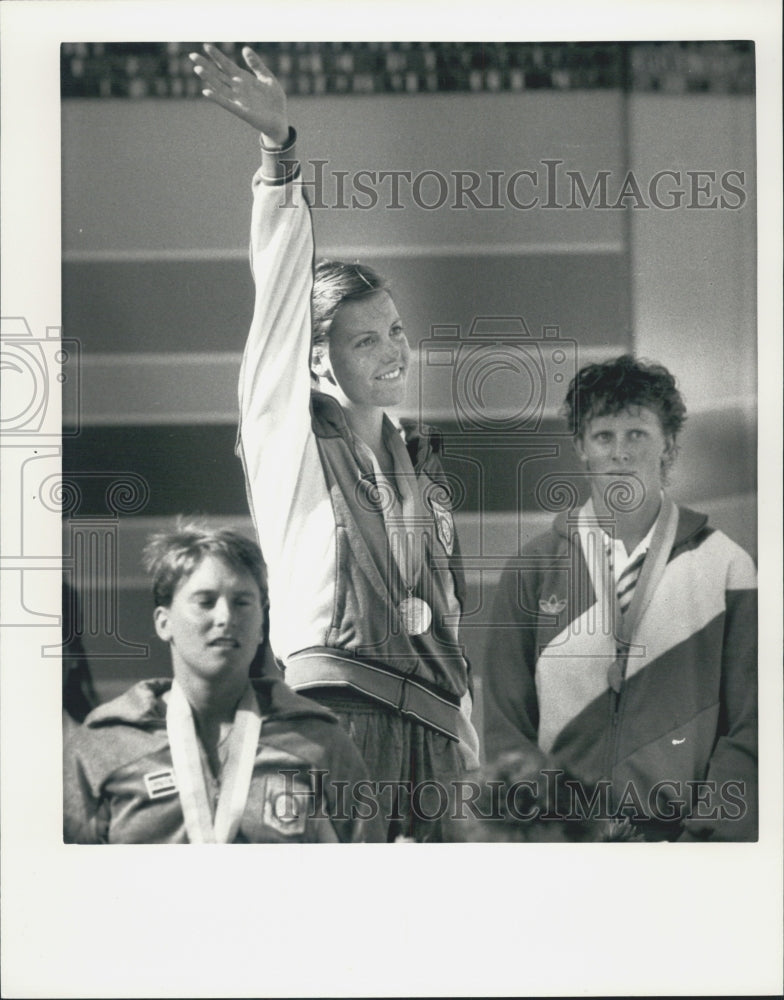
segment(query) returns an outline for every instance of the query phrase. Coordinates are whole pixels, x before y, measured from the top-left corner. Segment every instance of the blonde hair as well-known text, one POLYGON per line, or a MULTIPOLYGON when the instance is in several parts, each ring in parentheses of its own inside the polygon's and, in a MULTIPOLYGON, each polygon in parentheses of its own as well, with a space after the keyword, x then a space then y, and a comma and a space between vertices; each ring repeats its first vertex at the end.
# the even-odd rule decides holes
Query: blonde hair
POLYGON ((262 606, 266 612, 268 608, 268 594, 266 570, 262 554, 257 544, 235 530, 228 528, 212 529, 198 523, 179 520, 173 530, 159 532, 150 536, 143 552, 143 564, 152 578, 154 606, 170 607, 177 587, 182 579, 190 576, 206 555, 213 555, 222 559, 234 569, 248 572, 257 584, 262 606))
POLYGON ((339 307, 346 301, 351 301, 387 288, 387 282, 375 271, 366 265, 321 259, 315 266, 313 287, 311 296, 312 340, 313 346, 322 343, 327 339, 332 322, 339 307))

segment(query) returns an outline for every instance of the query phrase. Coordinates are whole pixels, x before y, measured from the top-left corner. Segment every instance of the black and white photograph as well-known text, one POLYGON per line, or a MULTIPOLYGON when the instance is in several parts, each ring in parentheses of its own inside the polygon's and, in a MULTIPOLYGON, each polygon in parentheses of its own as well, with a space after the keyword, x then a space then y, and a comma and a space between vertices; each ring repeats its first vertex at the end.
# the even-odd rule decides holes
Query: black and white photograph
POLYGON ((780 10, 763 0, 740 11, 691 3, 626 10, 559 3, 550 11, 458 8, 445 24, 438 5, 303 6, 306 20, 276 4, 213 6, 10 2, 3 14, 2 579, 4 996, 766 995, 781 987, 781 686, 781 241, 780 10))

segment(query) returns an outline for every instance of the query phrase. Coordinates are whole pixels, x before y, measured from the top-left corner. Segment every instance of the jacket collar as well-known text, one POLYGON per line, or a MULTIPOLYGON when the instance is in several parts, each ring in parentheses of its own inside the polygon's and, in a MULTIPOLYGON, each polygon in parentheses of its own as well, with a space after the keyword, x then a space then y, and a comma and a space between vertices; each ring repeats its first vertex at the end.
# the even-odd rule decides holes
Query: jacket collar
MULTIPOLYGON (((353 443, 354 436, 347 422, 344 410, 337 400, 327 394, 311 390, 311 406, 314 433, 320 438, 341 438, 347 441, 354 452, 353 443)), ((412 420, 401 420, 400 425, 403 431, 406 445, 414 467, 418 469, 431 453, 438 450, 436 443, 439 434, 428 426, 419 426, 412 420)), ((384 434, 397 434, 398 430, 388 416, 384 414, 384 434)))
MULTIPOLYGON (((680 546, 694 537, 707 525, 708 516, 685 507, 678 506, 678 521, 675 538, 673 544, 673 548, 680 546)), ((580 508, 576 508, 570 511, 563 511, 556 516, 553 526, 556 533, 568 539, 573 537, 577 524, 577 514, 580 508)))
MULTIPOLYGON (((107 703, 100 705, 87 716, 84 724, 90 729, 120 723, 146 728, 165 727, 166 712, 163 696, 171 687, 171 679, 144 680, 136 684, 123 694, 107 703)), ((256 694, 263 720, 268 718, 285 719, 316 717, 326 721, 336 722, 335 717, 330 711, 314 702, 295 693, 278 677, 261 677, 251 681, 256 694)))

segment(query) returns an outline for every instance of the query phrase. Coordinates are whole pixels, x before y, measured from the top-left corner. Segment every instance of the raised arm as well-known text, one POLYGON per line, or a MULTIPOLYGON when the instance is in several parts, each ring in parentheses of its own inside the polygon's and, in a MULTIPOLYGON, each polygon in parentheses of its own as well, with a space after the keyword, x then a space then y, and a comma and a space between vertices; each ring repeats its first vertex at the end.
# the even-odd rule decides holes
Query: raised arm
POLYGON ((238 450, 243 463, 251 510, 268 569, 272 606, 271 639, 276 655, 283 656, 301 646, 301 637, 279 631, 289 622, 301 621, 303 607, 314 608, 323 597, 323 581, 309 572, 302 584, 302 566, 325 565, 325 574, 334 556, 334 519, 311 421, 310 406, 311 295, 313 279, 313 242, 311 218, 299 179, 294 130, 289 127, 285 96, 279 82, 250 48, 242 50, 249 70, 244 70, 213 46, 205 46, 205 56, 190 54, 206 98, 261 132, 261 166, 254 176, 251 230, 251 264, 255 285, 255 303, 239 379, 240 429, 238 450))

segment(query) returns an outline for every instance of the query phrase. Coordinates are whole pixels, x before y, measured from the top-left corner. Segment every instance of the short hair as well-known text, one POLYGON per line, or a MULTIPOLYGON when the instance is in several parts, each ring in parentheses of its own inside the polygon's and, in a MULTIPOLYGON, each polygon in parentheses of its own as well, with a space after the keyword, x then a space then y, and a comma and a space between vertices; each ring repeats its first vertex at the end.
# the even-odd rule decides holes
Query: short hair
POLYGON ((387 282, 377 272, 367 265, 330 260, 321 260, 315 265, 313 287, 311 296, 312 340, 313 345, 322 343, 327 339, 332 322, 339 307, 346 301, 352 301, 377 291, 388 290, 387 282))
POLYGON ((600 364, 590 364, 580 369, 570 383, 562 410, 578 438, 583 435, 588 421, 596 417, 614 415, 636 406, 644 406, 657 413, 664 435, 675 440, 686 419, 686 407, 673 375, 663 365, 635 359, 631 354, 626 354, 600 364))
POLYGON ((265 563, 258 545, 240 533, 230 528, 209 528, 198 523, 179 520, 173 530, 159 532, 150 536, 143 552, 143 564, 152 578, 154 606, 170 607, 177 587, 181 581, 192 573, 208 554, 222 559, 235 570, 247 571, 258 585, 263 610, 267 612, 269 604, 265 563))

